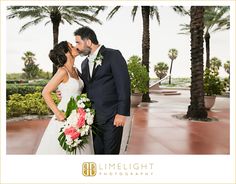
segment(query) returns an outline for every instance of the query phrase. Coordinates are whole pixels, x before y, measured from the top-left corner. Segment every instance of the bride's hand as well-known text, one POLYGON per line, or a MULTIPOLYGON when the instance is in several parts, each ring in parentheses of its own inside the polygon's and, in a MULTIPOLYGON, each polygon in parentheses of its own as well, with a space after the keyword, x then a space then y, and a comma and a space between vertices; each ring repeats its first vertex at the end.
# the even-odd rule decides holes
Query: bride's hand
POLYGON ((66 119, 65 116, 64 112, 59 111, 59 112, 55 114, 57 120, 60 121, 64 121, 66 119))

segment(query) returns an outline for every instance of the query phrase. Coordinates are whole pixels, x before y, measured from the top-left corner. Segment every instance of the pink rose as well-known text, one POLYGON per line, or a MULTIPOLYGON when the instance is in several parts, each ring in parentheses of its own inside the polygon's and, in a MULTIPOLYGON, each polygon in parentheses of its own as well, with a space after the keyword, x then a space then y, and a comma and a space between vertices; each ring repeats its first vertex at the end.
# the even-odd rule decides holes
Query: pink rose
POLYGON ((74 133, 75 131, 76 133, 76 129, 74 127, 70 127, 70 128, 65 129, 64 134, 66 135, 70 135, 74 133))
POLYGON ((80 136, 80 132, 75 132, 71 134, 72 141, 73 140, 74 140, 80 136))
POLYGON ((77 125, 79 129, 80 128, 85 125, 85 118, 86 117, 82 116, 78 119, 77 125))
POLYGON ((78 107, 77 112, 80 118, 81 117, 85 117, 86 113, 83 108, 79 108, 78 107))

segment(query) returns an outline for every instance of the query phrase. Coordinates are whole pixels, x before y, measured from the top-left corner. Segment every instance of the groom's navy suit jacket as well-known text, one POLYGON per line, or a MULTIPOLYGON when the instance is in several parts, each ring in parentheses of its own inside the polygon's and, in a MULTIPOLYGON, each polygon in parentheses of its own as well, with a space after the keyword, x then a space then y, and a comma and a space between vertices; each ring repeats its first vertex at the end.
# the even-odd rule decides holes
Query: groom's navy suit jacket
POLYGON ((103 57, 101 65, 99 65, 93 70, 92 77, 90 77, 89 70, 88 59, 85 59, 82 63, 81 67, 82 71, 81 77, 83 80, 85 85, 85 89, 96 111, 95 121, 100 124, 104 123, 108 120, 112 118, 117 114, 128 116, 130 115, 130 80, 129 76, 126 62, 121 53, 117 50, 106 48, 103 46, 99 49, 98 56, 100 53, 103 57))

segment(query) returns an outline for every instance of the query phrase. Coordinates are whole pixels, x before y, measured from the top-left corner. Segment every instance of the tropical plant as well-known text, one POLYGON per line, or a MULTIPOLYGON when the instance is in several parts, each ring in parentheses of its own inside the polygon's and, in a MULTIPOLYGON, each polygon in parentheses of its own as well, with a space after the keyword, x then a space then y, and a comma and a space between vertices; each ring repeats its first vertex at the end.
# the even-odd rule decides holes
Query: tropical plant
POLYGON ((154 67, 154 71, 158 78, 160 79, 164 78, 167 74, 169 68, 167 64, 163 62, 161 62, 157 63, 154 67))
POLYGON ((223 82, 215 71, 210 68, 206 68, 205 70, 204 77, 204 91, 206 96, 211 96, 220 95, 225 91, 225 87, 223 82))
POLYGON ((131 84, 131 93, 146 93, 148 90, 148 86, 147 88, 146 84, 149 80, 148 71, 147 73, 146 67, 141 64, 141 58, 137 56, 133 55, 135 56, 130 57, 128 61, 128 70, 130 78, 131 84))
MULTIPOLYGON (((149 63, 150 45, 150 34, 149 27, 150 17, 152 20, 155 16, 159 24, 160 22, 158 7, 156 6, 141 6, 141 10, 143 23, 143 27, 142 46, 142 63, 146 68, 149 75, 149 63)), ((144 95, 143 93, 142 101, 145 102, 150 102, 151 100, 149 94, 149 79, 145 84, 148 90, 147 91, 144 95)), ((115 13, 119 10, 121 6, 117 6, 113 9, 112 9, 108 15, 107 19, 111 19, 115 13)), ((134 6, 131 11, 132 17, 134 22, 134 20, 136 15, 139 8, 138 6, 134 6)))
POLYGON ((40 69, 39 70, 38 64, 35 64, 36 58, 35 59, 35 54, 30 51, 26 51, 28 52, 25 52, 23 57, 21 58, 24 62, 24 64, 25 68, 21 69, 25 72, 23 75, 26 79, 32 79, 36 78, 38 74, 40 69))
MULTIPOLYGON (((83 23, 88 23, 95 22, 101 24, 100 19, 99 21, 96 17, 100 10, 104 10, 104 6, 10 6, 6 9, 11 12, 10 13, 7 17, 9 19, 16 18, 23 19, 27 18, 31 18, 32 19, 21 27, 20 32, 21 32, 29 27, 33 25, 36 25, 46 19, 47 19, 45 25, 46 25, 51 22, 53 27, 53 46, 58 43, 59 31, 59 27, 61 22, 63 24, 66 22, 70 24, 75 23, 83 27, 83 23)), ((53 75, 55 74, 56 70, 57 70, 55 66, 53 68, 53 75)))
POLYGON ((226 72, 228 75, 228 77, 225 77, 224 80, 225 90, 226 88, 229 92, 230 90, 230 61, 226 61, 226 63, 224 63, 224 68, 226 72))
POLYGON ((210 60, 210 68, 206 68, 204 74, 204 89, 205 95, 209 96, 220 95, 225 91, 225 87, 224 82, 220 79, 219 74, 219 70, 222 65, 220 60, 218 58, 214 57, 210 60))
POLYGON ((173 48, 169 50, 168 55, 171 60, 170 70, 169 83, 170 85, 171 83, 171 75, 172 71, 173 61, 177 58, 178 54, 178 51, 175 49, 173 48))
POLYGON ((190 15, 191 19, 190 23, 191 43, 191 78, 190 99, 190 105, 189 105, 186 117, 188 118, 195 119, 206 119, 207 117, 207 112, 205 108, 204 101, 203 75, 203 44, 204 22, 203 18, 204 14, 204 7, 202 6, 191 6, 190 15))
POLYGON ((224 62, 224 68, 227 74, 228 73, 230 76, 230 61, 228 59, 228 62, 227 60, 225 64, 224 62))
MULTIPOLYGON (((206 68, 209 68, 210 66, 210 33, 218 31, 222 31, 226 30, 230 28, 230 14, 229 16, 230 7, 228 6, 207 6, 203 8, 205 8, 204 17, 204 24, 205 26, 204 33, 205 31, 204 35, 206 51, 206 68)), ((184 34, 188 34, 190 30, 190 25, 188 24, 181 24, 181 31, 185 31, 181 33, 184 34)))
MULTIPOLYGON (((7 104, 6 108, 7 112, 7 118, 16 117, 24 115, 40 115, 38 116, 52 114, 52 112, 48 107, 43 98, 41 93, 37 92, 36 93, 23 95, 19 94, 14 94, 9 97, 9 100, 7 100, 7 104)), ((55 103, 58 104, 59 102, 59 100, 57 98, 55 93, 52 93, 52 97, 55 103)))

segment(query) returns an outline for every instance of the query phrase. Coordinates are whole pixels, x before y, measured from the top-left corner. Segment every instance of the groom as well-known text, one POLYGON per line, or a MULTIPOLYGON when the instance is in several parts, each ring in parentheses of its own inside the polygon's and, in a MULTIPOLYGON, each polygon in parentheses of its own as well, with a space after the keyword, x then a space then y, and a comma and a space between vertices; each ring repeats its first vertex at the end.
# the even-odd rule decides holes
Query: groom
POLYGON ((108 48, 105 47, 99 44, 95 32, 88 27, 83 27, 76 30, 74 34, 76 42, 76 46, 80 54, 81 55, 88 56, 82 63, 81 67, 82 73, 80 77, 83 79, 85 85, 84 89, 91 101, 96 112, 94 124, 99 129, 93 136, 95 154, 119 154, 122 136, 123 128, 126 120, 126 116, 130 116, 130 80, 127 68, 127 64, 120 51, 108 48))

